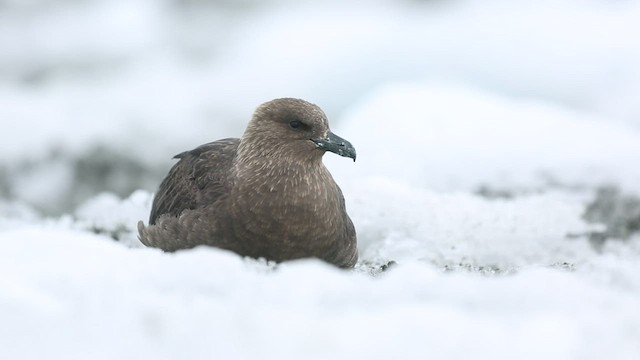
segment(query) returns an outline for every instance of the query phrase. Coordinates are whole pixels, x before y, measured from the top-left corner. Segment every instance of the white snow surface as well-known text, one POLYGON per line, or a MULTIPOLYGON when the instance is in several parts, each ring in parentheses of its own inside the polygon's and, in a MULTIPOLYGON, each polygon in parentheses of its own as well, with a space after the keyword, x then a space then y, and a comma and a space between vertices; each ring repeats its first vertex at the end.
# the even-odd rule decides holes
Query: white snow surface
POLYGON ((585 235, 603 226, 584 222, 582 216, 596 186, 610 183, 630 192, 640 194, 640 42, 640 3, 636 1, 488 1, 371 2, 251 1, 0 0, 0 181, 8 169, 32 166, 31 177, 17 179, 16 197, 0 201, 0 359, 640 359, 640 237, 611 239, 596 248, 585 235), (69 213, 55 218, 42 215, 30 204, 51 202, 73 190, 69 159, 47 157, 60 150, 81 155, 97 143, 154 167, 175 153, 218 138, 240 135, 250 113, 261 102, 281 95, 309 99, 327 110, 333 130, 356 145, 357 163, 329 154, 324 160, 342 189, 358 233, 360 261, 353 271, 340 270, 314 259, 274 264, 204 247, 169 254, 142 247, 136 236, 136 221, 148 219, 153 193, 141 189, 124 198, 108 193, 97 194, 69 213), (482 188, 502 195, 496 198, 478 195, 482 188))
POLYGON ((3 250, 0 256, 0 314, 3 320, 0 326, 0 355, 6 359, 57 358, 63 359, 152 358, 339 358, 459 358, 586 359, 632 359, 639 353, 640 313, 636 304, 640 289, 637 240, 631 245, 614 244, 597 255, 582 245, 569 243, 562 246, 578 254, 582 261, 572 271, 531 264, 510 275, 490 276, 464 272, 445 273, 420 261, 406 260, 377 278, 362 270, 346 272, 314 260, 297 261, 273 267, 242 259, 233 254, 206 247, 167 255, 153 249, 130 249, 105 237, 80 231, 67 224, 48 224, 0 233, 3 250))

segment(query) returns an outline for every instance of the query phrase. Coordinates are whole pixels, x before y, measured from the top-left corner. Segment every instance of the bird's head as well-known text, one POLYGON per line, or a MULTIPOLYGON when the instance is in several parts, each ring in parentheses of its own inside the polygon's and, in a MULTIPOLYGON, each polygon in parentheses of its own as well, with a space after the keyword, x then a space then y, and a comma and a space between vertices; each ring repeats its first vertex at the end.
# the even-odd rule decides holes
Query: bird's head
POLYGON ((303 100, 290 98, 274 99, 261 105, 256 110, 241 140, 241 152, 250 149, 256 156, 282 156, 286 154, 294 153, 301 158, 320 159, 325 152, 329 151, 345 157, 356 159, 356 151, 350 142, 334 134, 330 130, 327 118, 323 111, 317 106, 303 100))

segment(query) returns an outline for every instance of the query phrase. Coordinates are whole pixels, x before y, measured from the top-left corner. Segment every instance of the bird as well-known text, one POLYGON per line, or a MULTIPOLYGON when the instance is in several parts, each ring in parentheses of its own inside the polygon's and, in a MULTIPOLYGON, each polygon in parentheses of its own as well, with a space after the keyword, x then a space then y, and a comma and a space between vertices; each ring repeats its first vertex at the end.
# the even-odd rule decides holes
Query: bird
POLYGON ((157 248, 169 252, 205 245, 232 251, 242 256, 280 262, 304 258, 317 258, 341 268, 353 268, 358 259, 357 238, 354 225, 347 212, 343 193, 322 161, 323 155, 328 152, 356 160, 356 151, 351 143, 330 131, 327 115, 316 105, 296 98, 282 98, 269 101, 257 107, 241 138, 227 138, 205 144, 174 156, 178 160, 161 183, 154 197, 148 225, 138 221, 138 237, 145 246, 157 248))

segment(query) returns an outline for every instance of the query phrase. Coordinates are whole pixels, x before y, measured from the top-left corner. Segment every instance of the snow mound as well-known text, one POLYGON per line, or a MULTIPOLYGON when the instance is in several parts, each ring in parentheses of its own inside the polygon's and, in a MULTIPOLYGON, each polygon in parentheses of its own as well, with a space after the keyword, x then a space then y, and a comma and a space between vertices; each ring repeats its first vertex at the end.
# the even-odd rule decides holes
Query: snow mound
POLYGON ((564 193, 550 193, 525 196, 509 200, 490 200, 476 195, 464 193, 444 194, 413 187, 382 179, 370 179, 345 187, 348 209, 357 227, 361 258, 378 263, 422 260, 439 267, 460 265, 490 267, 503 270, 509 270, 523 266, 546 265, 580 262, 596 254, 584 237, 569 239, 576 235, 585 234, 598 227, 586 224, 581 218, 585 206, 583 197, 564 193))
MULTIPOLYGON (((62 229, 25 229, 0 233, 0 272, 11 275, 0 278, 0 357, 13 359, 59 358, 177 358, 193 359, 213 357, 246 359, 319 358, 350 359, 356 357, 379 359, 388 357, 462 359, 474 353, 473 358, 568 359, 632 358, 640 353, 637 304, 638 284, 611 283, 596 276, 606 266, 594 261, 595 270, 564 271, 530 268, 511 276, 497 277, 444 273, 416 262, 401 264, 376 279, 364 273, 342 271, 312 259, 288 263, 266 272, 228 252, 204 247, 167 255, 153 249, 128 249, 106 237, 62 229)), ((627 273, 640 270, 635 262, 623 261, 614 267, 627 273)))
POLYGON ((150 212, 152 200, 152 194, 145 191, 140 190, 133 193, 129 198, 122 200, 115 195, 110 193, 101 194, 91 199, 79 207, 75 212, 76 224, 81 227, 92 231, 99 234, 105 234, 112 237, 115 240, 124 242, 127 246, 139 247, 143 246, 137 237, 137 220, 141 220, 146 223, 150 212))
POLYGON ((557 186, 580 188, 596 186, 605 183, 614 183, 633 191, 640 191, 640 158, 640 131, 633 127, 599 120, 590 115, 539 102, 511 99, 472 89, 447 85, 398 84, 384 87, 366 97, 342 118, 338 131, 356 146, 359 156, 356 168, 332 159, 326 159, 342 173, 390 178, 415 186, 447 191, 476 190, 485 185, 513 191, 525 189, 536 190, 557 186))

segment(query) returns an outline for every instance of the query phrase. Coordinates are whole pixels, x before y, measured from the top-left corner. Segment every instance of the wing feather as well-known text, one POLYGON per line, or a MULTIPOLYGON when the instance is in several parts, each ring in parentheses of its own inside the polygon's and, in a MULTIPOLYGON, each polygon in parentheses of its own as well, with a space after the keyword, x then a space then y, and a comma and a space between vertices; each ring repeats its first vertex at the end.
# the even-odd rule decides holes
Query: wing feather
POLYGON ((202 145, 192 150, 184 152, 175 156, 179 160, 172 168, 161 184, 155 196, 149 220, 150 225, 155 224, 159 217, 165 215, 177 218, 185 210, 198 208, 205 205, 213 204, 218 199, 226 194, 228 190, 228 176, 237 151, 239 139, 230 138, 220 140, 202 145))

